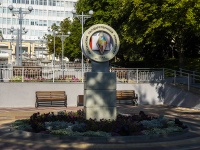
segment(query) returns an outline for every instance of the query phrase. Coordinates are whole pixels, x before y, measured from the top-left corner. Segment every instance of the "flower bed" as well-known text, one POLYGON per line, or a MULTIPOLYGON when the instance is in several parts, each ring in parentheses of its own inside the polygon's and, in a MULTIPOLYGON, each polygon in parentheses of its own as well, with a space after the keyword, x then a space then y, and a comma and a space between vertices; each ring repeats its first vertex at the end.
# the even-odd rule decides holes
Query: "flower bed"
MULTIPOLYGON (((35 78, 30 78, 26 77, 23 79, 22 80, 22 76, 16 76, 12 78, 11 77, 10 82, 23 82, 21 81, 26 82, 53 82, 53 79, 48 79, 39 77, 35 78)), ((77 77, 73 77, 69 78, 56 78, 55 77, 54 82, 81 82, 81 79, 75 78, 77 77)))
POLYGON ((38 133, 42 133, 58 135, 75 136, 93 136, 108 137, 113 136, 148 135, 158 136, 162 135, 167 135, 172 133, 183 132, 187 127, 178 119, 173 120, 167 119, 163 116, 155 117, 147 115, 142 111, 137 115, 124 115, 118 114, 116 120, 107 120, 103 119, 98 121, 91 119, 88 120, 84 119, 84 110, 80 110, 76 112, 60 112, 56 115, 53 113, 49 113, 45 114, 35 113, 28 119, 18 120, 13 123, 13 127, 16 129, 26 131, 38 133))

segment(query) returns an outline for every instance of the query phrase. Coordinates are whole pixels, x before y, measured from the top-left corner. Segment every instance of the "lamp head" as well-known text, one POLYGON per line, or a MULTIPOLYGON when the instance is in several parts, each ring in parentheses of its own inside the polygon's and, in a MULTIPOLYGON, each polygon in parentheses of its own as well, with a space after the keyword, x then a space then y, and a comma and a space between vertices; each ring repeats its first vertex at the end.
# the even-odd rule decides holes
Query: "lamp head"
POLYGON ((8 7, 11 12, 14 8, 13 5, 9 5, 8 7))
POLYGON ((51 30, 51 28, 49 27, 47 29, 49 33, 51 30))
POLYGON ((74 8, 72 11, 73 14, 76 14, 76 10, 74 8))
POLYGON ((31 12, 33 9, 33 7, 31 6, 28 7, 29 12, 31 12))
POLYGON ((10 31, 11 32, 15 31, 14 30, 14 27, 12 25, 10 31))
POLYGON ((71 33, 72 32, 68 31, 67 34, 70 35, 71 33))
POLYGON ((93 15, 94 11, 93 13, 93 10, 90 10, 89 13, 89 15, 93 15))
POLYGON ((25 29, 24 32, 27 33, 28 31, 29 30, 25 29))

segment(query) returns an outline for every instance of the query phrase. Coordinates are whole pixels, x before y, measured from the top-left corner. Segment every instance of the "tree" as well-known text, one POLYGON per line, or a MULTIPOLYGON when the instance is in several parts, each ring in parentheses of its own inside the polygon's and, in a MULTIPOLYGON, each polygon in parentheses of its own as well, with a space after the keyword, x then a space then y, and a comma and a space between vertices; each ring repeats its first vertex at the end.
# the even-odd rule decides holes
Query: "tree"
POLYGON ((187 42, 195 32, 199 32, 199 19, 198 15, 199 4, 197 1, 179 0, 173 1, 175 0, 157 0, 153 1, 137 0, 133 0, 129 1, 124 1, 124 8, 132 10, 128 17, 128 21, 126 25, 122 28, 124 33, 127 38, 126 41, 129 43, 134 43, 140 52, 141 55, 145 58, 159 58, 163 58, 164 54, 166 54, 166 49, 170 50, 170 45, 175 44, 176 49, 179 55, 179 59, 180 67, 183 67, 184 54, 185 48, 187 42), (129 2, 133 5, 128 5, 129 2), (158 54, 157 56, 154 54, 158 54))
MULTIPOLYGON (((142 59, 147 61, 151 61, 157 59, 161 60, 170 58, 171 57, 179 57, 180 67, 183 67, 184 55, 189 54, 188 56, 197 56, 198 52, 200 33, 200 3, 196 0, 188 1, 190 0, 156 0, 152 1, 142 0, 79 0, 76 5, 77 14, 81 14, 82 11, 86 15, 90 10, 94 10, 94 15, 84 23, 84 30, 88 29, 92 25, 101 23, 109 25, 115 29, 119 36, 120 40, 120 49, 117 55, 118 58, 126 64, 130 61, 142 59)), ((66 50, 65 54, 72 59, 81 57, 80 39, 82 35, 81 30, 81 22, 75 17, 69 28, 72 33, 70 37, 66 40, 65 45, 66 50)))
MULTIPOLYGON (((60 24, 60 26, 58 26, 55 24, 54 23, 51 27, 51 30, 55 33, 57 32, 58 35, 61 35, 63 33, 65 36, 69 30, 71 26, 71 20, 70 22, 69 18, 67 18, 63 20, 60 24)), ((55 35, 55 55, 60 57, 62 53, 62 45, 61 38, 55 35)), ((49 34, 48 36, 47 34, 45 38, 49 41, 47 45, 48 45, 49 51, 51 54, 54 53, 54 38, 53 34, 49 34)), ((66 51, 68 44, 66 44, 68 39, 66 38, 64 42, 65 46, 64 47, 64 52, 66 51)), ((66 56, 65 54, 67 53, 64 53, 64 56, 66 56)))

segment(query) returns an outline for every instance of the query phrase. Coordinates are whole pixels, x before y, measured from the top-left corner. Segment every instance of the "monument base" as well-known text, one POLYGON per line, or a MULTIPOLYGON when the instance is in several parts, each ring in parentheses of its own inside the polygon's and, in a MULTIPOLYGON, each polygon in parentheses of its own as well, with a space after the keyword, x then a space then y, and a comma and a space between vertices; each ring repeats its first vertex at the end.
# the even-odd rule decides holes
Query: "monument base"
POLYGON ((116 120, 116 118, 117 112, 116 107, 84 107, 85 115, 86 115, 85 117, 88 121, 91 117, 91 119, 96 119, 98 121, 102 120, 100 119, 112 120, 116 120))
POLYGON ((99 121, 100 119, 115 120, 116 118, 116 73, 104 72, 86 72, 85 75, 84 94, 84 107, 86 115, 85 118, 88 119, 95 119, 99 121))

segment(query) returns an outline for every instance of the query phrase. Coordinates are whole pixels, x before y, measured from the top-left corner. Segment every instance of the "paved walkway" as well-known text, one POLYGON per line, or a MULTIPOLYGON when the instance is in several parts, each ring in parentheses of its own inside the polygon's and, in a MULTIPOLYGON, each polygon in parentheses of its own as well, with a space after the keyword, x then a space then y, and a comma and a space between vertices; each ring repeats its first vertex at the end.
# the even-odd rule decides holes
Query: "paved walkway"
POLYGON ((177 117, 187 125, 189 126, 189 131, 185 133, 171 136, 163 137, 151 137, 139 136, 123 137, 101 138, 75 137, 59 137, 42 134, 23 132, 18 131, 10 130, 10 123, 18 119, 28 118, 35 112, 47 113, 48 112, 55 112, 63 110, 70 111, 75 111, 84 107, 50 107, 28 108, 0 108, 0 150, 65 150, 77 150, 81 149, 102 150, 125 150, 123 149, 139 150, 200 150, 200 110, 189 109, 185 108, 162 106, 141 106, 119 105, 117 108, 118 112, 125 114, 138 114, 142 109, 146 114, 157 115, 165 115, 165 116, 173 119, 177 117))

